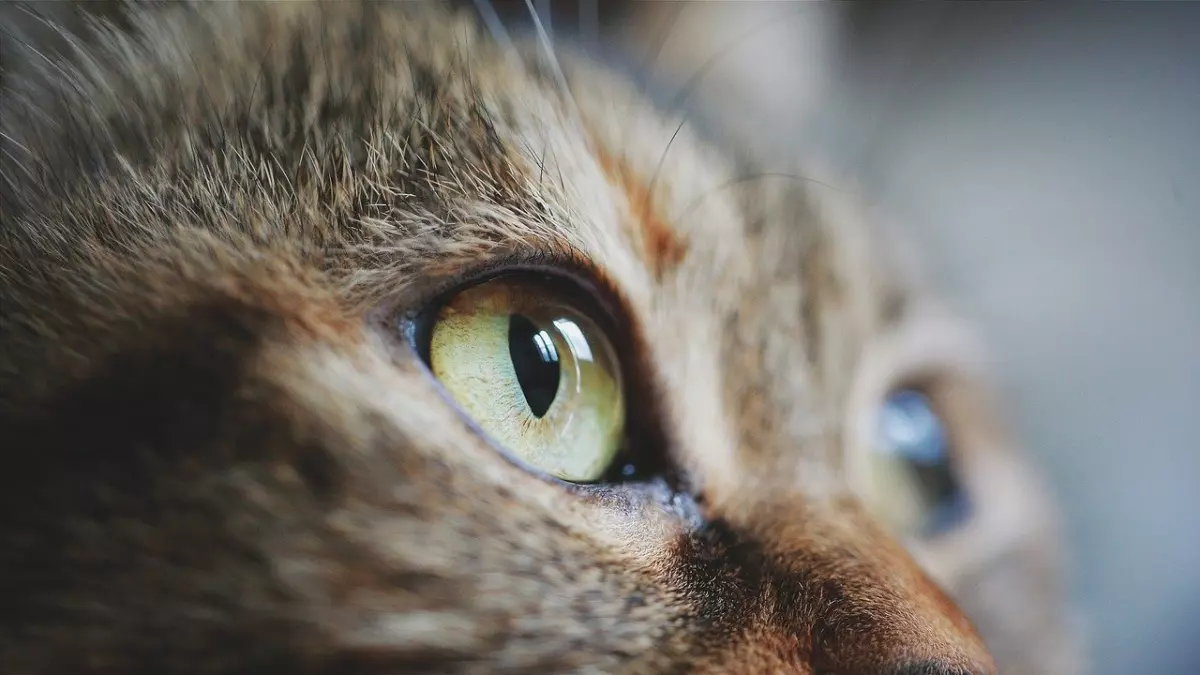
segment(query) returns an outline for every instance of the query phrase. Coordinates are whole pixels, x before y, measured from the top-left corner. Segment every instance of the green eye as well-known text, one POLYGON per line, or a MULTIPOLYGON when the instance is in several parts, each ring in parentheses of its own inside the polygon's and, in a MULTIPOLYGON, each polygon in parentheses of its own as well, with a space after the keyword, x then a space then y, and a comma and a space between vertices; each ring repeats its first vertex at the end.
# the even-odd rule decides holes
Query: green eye
POLYGON ((551 291, 545 283, 535 283, 516 277, 501 277, 463 290, 441 308, 430 329, 429 362, 434 375, 481 428, 531 466, 562 479, 574 482, 593 482, 603 476, 619 450, 624 436, 625 406, 619 365, 607 336, 583 310, 565 296, 551 291))

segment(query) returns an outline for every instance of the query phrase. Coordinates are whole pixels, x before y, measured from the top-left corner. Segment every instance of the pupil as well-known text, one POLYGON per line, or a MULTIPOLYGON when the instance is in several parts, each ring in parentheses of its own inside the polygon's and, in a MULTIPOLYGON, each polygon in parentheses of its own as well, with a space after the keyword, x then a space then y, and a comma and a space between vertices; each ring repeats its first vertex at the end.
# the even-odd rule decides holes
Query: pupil
POLYGON ((510 318, 510 325, 508 335, 510 356, 518 382, 532 413, 539 418, 545 415, 555 398, 559 387, 561 366, 554 342, 546 331, 540 329, 526 317, 514 314, 510 318))

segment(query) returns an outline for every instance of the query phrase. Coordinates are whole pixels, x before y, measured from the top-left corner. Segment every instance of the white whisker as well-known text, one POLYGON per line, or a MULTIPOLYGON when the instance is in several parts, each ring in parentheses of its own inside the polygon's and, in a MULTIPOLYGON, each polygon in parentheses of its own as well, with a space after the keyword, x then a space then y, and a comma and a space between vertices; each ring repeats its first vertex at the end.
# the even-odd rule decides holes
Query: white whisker
POLYGON ((553 38, 554 32, 552 24, 552 6, 550 0, 537 0, 536 7, 536 15, 541 21, 547 35, 553 38))
POLYGON ((474 0, 474 5, 492 37, 505 53, 511 57, 515 52, 515 46, 508 32, 490 0, 474 0))
POLYGON ((552 43, 538 12, 534 8, 532 0, 525 0, 528 12, 533 20, 538 34, 538 41, 544 56, 552 69, 555 77, 564 94, 572 115, 581 125, 581 118, 576 102, 566 80, 565 75, 555 54, 552 43))

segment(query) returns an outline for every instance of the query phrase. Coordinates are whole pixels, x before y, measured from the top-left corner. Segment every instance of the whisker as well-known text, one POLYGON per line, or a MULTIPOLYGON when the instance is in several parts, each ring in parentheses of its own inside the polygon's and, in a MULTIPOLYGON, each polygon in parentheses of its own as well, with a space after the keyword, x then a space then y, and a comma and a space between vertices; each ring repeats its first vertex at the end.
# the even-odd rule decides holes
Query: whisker
POLYGON ((644 208, 649 208, 653 199, 654 193, 658 179, 665 164, 666 159, 672 146, 688 119, 688 117, 685 113, 681 118, 668 142, 660 158, 648 184, 645 194, 645 201, 644 208))
MULTIPOLYGON (((644 90, 650 88, 653 78, 652 74, 666 44, 673 32, 683 11, 691 3, 687 2, 678 2, 673 5, 671 12, 663 22, 662 26, 657 29, 657 34, 653 37, 636 70, 639 88, 644 90)), ((629 101, 629 106, 635 106, 636 96, 629 101)))
POLYGON ((552 5, 550 0, 537 0, 536 5, 536 17, 542 21, 546 34, 552 38, 554 34, 552 23, 552 5))
POLYGON ((548 33, 538 13, 535 9, 532 0, 525 0, 526 7, 534 23, 538 36, 539 45, 553 72, 554 76, 563 92, 572 115, 582 127, 582 118, 576 102, 567 82, 563 71, 555 53, 548 33))
POLYGON ((722 59, 739 46, 741 42, 764 29, 776 27, 781 21, 799 16, 804 8, 793 11, 790 15, 773 16, 753 26, 730 40, 703 62, 693 75, 686 80, 683 84, 669 107, 670 110, 678 110, 689 99, 705 78, 722 59))
POLYGON ((659 33, 652 41, 647 51, 643 56, 639 70, 643 75, 643 80, 648 80, 650 75, 657 63, 665 46, 673 32, 684 9, 692 3, 680 2, 672 7, 672 12, 664 21, 664 27, 659 29, 659 33))
POLYGON ((676 220, 685 220, 700 206, 702 202, 718 192, 766 178, 781 178, 803 183, 813 184, 835 192, 842 193, 839 189, 820 180, 786 172, 758 172, 737 177, 707 190, 692 201, 676 220))
POLYGON ((473 0, 477 10, 493 39, 501 47, 503 52, 510 55, 515 54, 515 46, 508 32, 490 0, 473 0))
MULTIPOLYGON (((726 56, 744 40, 760 30, 776 26, 788 14, 781 16, 774 16, 757 24, 735 37, 710 56, 682 86, 667 109, 671 111, 679 111, 703 81, 704 77, 726 56)), ((657 181, 673 143, 688 119, 688 113, 684 110, 678 125, 665 148, 647 188, 647 200, 652 199, 657 181)), ((791 16, 798 16, 801 10, 796 10, 791 16)), ((657 46, 660 51, 666 39, 657 46)), ((675 19, 680 15, 676 14, 675 19)))

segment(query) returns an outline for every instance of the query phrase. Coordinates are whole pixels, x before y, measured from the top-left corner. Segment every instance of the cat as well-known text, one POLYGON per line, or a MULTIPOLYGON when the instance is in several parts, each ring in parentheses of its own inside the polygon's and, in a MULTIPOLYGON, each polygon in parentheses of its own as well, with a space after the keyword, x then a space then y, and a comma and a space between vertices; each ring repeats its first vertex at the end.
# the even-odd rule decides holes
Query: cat
POLYGON ((844 195, 803 173, 763 172, 753 154, 706 126, 667 114, 624 76, 547 39, 511 44, 441 4, 344 2, 171 5, 131 8, 73 31, 47 26, 54 39, 6 63, 0 125, 0 427, 9 468, 0 474, 0 668, 6 673, 809 673, 814 675, 1064 673, 1071 667, 1051 504, 998 422, 967 338, 905 260, 844 195))

